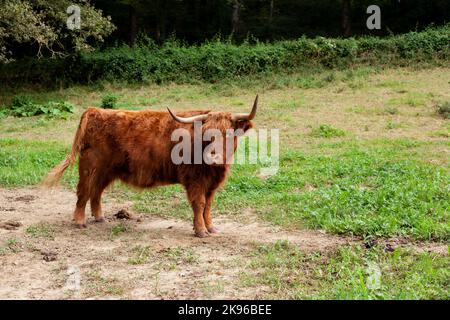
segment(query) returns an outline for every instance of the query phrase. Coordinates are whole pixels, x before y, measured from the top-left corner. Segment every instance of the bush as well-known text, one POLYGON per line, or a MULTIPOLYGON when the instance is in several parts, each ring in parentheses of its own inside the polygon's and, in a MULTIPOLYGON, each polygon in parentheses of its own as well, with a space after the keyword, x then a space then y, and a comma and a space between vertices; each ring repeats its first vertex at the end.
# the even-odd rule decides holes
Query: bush
POLYGON ((170 81, 187 83, 195 81, 215 82, 222 79, 232 79, 264 72, 292 72, 311 65, 340 68, 355 64, 400 65, 406 63, 437 60, 446 61, 450 55, 450 47, 448 42, 450 31, 450 24, 441 27, 429 28, 421 32, 414 32, 382 38, 373 36, 341 39, 319 37, 312 39, 304 37, 294 40, 250 44, 246 42, 237 46, 229 41, 212 40, 199 45, 188 46, 179 41, 172 39, 158 47, 151 39, 132 48, 125 45, 105 49, 101 51, 84 53, 57 59, 37 59, 31 58, 0 65, 0 81, 7 84, 24 83, 38 83, 52 85, 79 83, 89 83, 99 80, 133 82, 151 82, 158 83, 170 81))
POLYGON ((41 115, 45 115, 49 118, 66 118, 68 114, 73 113, 75 109, 73 105, 63 101, 50 101, 45 104, 40 104, 36 103, 28 96, 15 96, 12 101, 11 105, 3 108, 1 113, 5 115, 9 115, 17 117, 28 117, 41 115))
POLYGON ((105 109, 112 109, 116 108, 116 106, 118 98, 117 96, 111 93, 108 93, 102 97, 102 100, 101 107, 105 109))
POLYGON ((450 101, 442 103, 437 106, 437 113, 443 117, 445 119, 450 119, 450 101))

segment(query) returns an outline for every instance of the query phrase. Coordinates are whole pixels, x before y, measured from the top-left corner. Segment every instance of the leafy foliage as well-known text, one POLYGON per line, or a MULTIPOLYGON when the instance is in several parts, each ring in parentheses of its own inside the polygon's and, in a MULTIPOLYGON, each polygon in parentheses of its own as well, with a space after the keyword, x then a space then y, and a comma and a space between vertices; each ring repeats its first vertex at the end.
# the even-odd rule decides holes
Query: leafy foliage
POLYGON ((340 39, 318 37, 313 39, 303 37, 296 40, 267 43, 257 42, 253 44, 246 42, 240 45, 218 39, 201 44, 188 46, 178 40, 172 39, 159 46, 153 40, 143 37, 135 47, 124 45, 90 53, 83 53, 59 59, 42 59, 38 61, 27 59, 7 64, 0 65, 0 81, 11 84, 19 82, 37 82, 50 85, 60 84, 85 83, 101 80, 129 82, 147 82, 160 83, 164 82, 191 83, 197 81, 216 82, 223 79, 234 79, 249 75, 273 72, 293 72, 304 67, 319 66, 341 68, 356 64, 402 64, 402 61, 433 61, 433 59, 446 59, 449 55, 448 35, 450 31, 450 24, 444 26, 385 38, 371 37, 340 39))
POLYGON ((107 109, 112 109, 116 108, 116 106, 118 98, 115 94, 109 93, 105 95, 104 95, 102 99, 101 107, 107 109))
POLYGON ((442 117, 446 119, 450 119, 450 101, 446 102, 445 102, 438 105, 437 109, 437 113, 442 116, 442 117))
POLYGON ((50 101, 45 104, 40 104, 33 102, 31 98, 27 96, 15 96, 12 101, 11 105, 8 107, 3 109, 2 113, 13 116, 18 117, 28 117, 40 115, 45 115, 49 118, 66 118, 69 114, 74 113, 75 108, 72 104, 62 101, 50 101))
POLYGON ((93 40, 102 42, 106 36, 110 34, 115 28, 111 22, 109 17, 103 17, 101 11, 94 8, 88 1, 82 0, 75 1, 69 0, 61 0, 57 1, 49 0, 30 1, 16 0, 2 0, 0 14, 0 62, 10 60, 14 50, 18 43, 30 46, 36 55, 41 57, 48 53, 52 56, 70 53, 75 51, 90 50, 94 48, 88 43, 93 40), (69 30, 66 26, 66 21, 69 16, 66 11, 70 5, 78 5, 82 14, 82 28, 75 30, 69 30))

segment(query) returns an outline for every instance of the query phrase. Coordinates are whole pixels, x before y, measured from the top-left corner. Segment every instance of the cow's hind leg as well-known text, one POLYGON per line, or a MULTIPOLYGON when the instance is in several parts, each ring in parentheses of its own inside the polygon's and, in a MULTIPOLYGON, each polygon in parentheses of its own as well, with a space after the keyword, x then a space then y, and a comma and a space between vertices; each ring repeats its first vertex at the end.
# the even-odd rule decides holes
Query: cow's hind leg
POLYGON ((91 210, 96 222, 104 222, 105 220, 104 215, 102 211, 101 204, 101 200, 102 194, 105 188, 111 183, 112 179, 106 175, 102 175, 98 178, 93 180, 91 184, 91 191, 90 202, 91 210))
POLYGON ((74 213, 74 220, 77 227, 82 228, 86 228, 86 224, 85 209, 87 202, 89 199, 89 170, 82 167, 80 160, 79 169, 79 181, 77 187, 77 198, 76 207, 74 213))
POLYGON ((195 236, 202 238, 208 235, 203 215, 205 204, 206 203, 204 193, 194 187, 189 187, 191 188, 187 188, 187 193, 188 199, 190 203, 194 213, 194 226, 195 236))

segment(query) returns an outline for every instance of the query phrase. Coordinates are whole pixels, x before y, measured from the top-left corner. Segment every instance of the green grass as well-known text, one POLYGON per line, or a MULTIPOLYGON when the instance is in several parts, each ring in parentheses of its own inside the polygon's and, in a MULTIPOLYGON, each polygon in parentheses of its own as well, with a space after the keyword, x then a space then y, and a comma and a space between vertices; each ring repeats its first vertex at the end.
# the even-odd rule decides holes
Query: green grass
POLYGON ((10 253, 17 253, 21 251, 22 249, 22 245, 19 240, 18 240, 14 238, 9 238, 1 245, 0 246, 0 256, 3 255, 10 253))
MULTIPOLYGON (((51 168, 63 160, 69 151, 69 148, 58 142, 52 141, 32 141, 13 139, 0 139, 0 185, 8 187, 39 184, 51 168)), ((66 174, 64 181, 71 183, 72 186, 75 185, 77 177, 75 170, 69 170, 66 174)))
POLYGON ((134 247, 132 251, 133 251, 133 255, 128 259, 128 263, 132 265, 135 265, 144 264, 148 261, 152 254, 150 246, 143 246, 137 245, 139 246, 134 247))
MULTIPOLYGON (((311 66, 306 72, 287 74, 268 73, 211 83, 160 86, 124 85, 101 83, 91 86, 77 86, 50 91, 32 88, 11 88, 0 92, 1 105, 10 105, 16 96, 25 95, 43 106, 50 100, 64 100, 76 106, 75 113, 66 120, 49 118, 44 116, 22 117, 0 116, 0 187, 11 188, 39 184, 51 168, 62 160, 67 154, 82 111, 88 106, 101 106, 105 91, 118 99, 112 105, 118 109, 165 109, 168 105, 176 110, 201 109, 225 110, 240 112, 249 107, 255 93, 260 93, 261 102, 256 125, 261 128, 280 128, 280 168, 276 175, 267 178, 258 175, 262 165, 234 165, 229 180, 217 195, 213 207, 213 216, 225 214, 239 216, 248 211, 255 212, 258 217, 288 230, 305 228, 322 229, 330 233, 352 235, 367 239, 398 237, 411 241, 431 240, 448 243, 450 236, 450 168, 447 154, 450 146, 447 116, 448 92, 447 68, 420 70, 401 68, 379 72, 379 68, 361 67, 340 71, 311 66)), ((281 242, 257 247, 245 263, 251 263, 242 275, 242 283, 248 286, 268 286, 267 298, 350 299, 449 299, 448 256, 397 250, 385 253, 382 247, 362 248, 355 246, 346 246, 325 252, 307 253, 299 251, 294 245, 281 242), (381 287, 374 289, 368 285, 369 267, 376 265, 381 271, 381 287)), ((192 211, 181 186, 173 185, 139 192, 117 183, 105 200, 132 201, 135 212, 192 221, 192 211)), ((200 262, 194 250, 183 246, 153 251, 147 245, 134 245, 127 254, 127 266, 140 265, 145 268, 154 264, 162 272, 200 262)), ((0 255, 8 255, 22 250, 32 238, 53 239, 57 230, 43 222, 26 228, 27 240, 5 240, 0 246, 0 255)), ((99 293, 122 295, 125 289, 120 281, 93 273, 86 275, 93 285, 87 289, 95 296, 99 293)), ((117 222, 108 227, 106 236, 108 240, 125 241, 137 231, 128 222, 117 222)), ((198 287, 212 297, 227 288, 227 282, 206 281, 198 287)), ((74 191, 78 177, 77 168, 67 170, 62 181, 62 185, 74 191)))
POLYGON ((198 262, 198 256, 197 256, 192 248, 183 248, 178 246, 176 247, 170 248, 165 251, 165 256, 170 260, 175 263, 183 261, 181 262, 185 263, 190 264, 198 262))
POLYGON ((157 266, 159 270, 163 271, 176 270, 178 265, 184 266, 185 265, 190 265, 195 264, 199 262, 199 257, 192 248, 187 248, 179 246, 174 247, 170 247, 163 250, 158 253, 157 259, 154 260, 157 261, 157 266))
POLYGON ((389 107, 387 108, 383 111, 387 114, 394 115, 399 113, 399 110, 397 108, 393 107, 389 107))
POLYGON ((401 123, 390 120, 389 120, 386 125, 386 129, 389 130, 400 128, 402 127, 402 124, 401 123))
POLYGON ((418 253, 398 248, 391 252, 386 252, 383 247, 377 246, 367 249, 357 246, 345 246, 327 254, 302 252, 295 246, 285 241, 278 241, 269 245, 260 246, 254 250, 248 268, 241 276, 244 285, 257 287, 264 285, 270 288, 267 298, 290 299, 427 299, 450 299, 450 280, 449 257, 430 253, 418 253))
MULTIPOLYGON (((156 109, 177 104, 182 108, 207 108, 213 100, 215 105, 228 105, 227 109, 237 111, 246 106, 249 92, 265 91, 257 124, 264 127, 281 128, 280 171, 274 176, 264 180, 257 176, 261 165, 234 166, 229 181, 218 195, 214 204, 214 214, 240 214, 247 208, 253 208, 260 217, 282 226, 293 228, 318 228, 337 233, 379 237, 402 236, 418 239, 448 240, 449 236, 449 191, 449 167, 444 150, 449 149, 447 123, 433 111, 427 112, 423 119, 407 114, 408 105, 422 106, 431 95, 447 102, 442 82, 447 69, 418 72, 407 69, 390 70, 388 75, 378 73, 376 68, 361 67, 343 71, 315 69, 309 73, 280 76, 274 74, 243 77, 236 81, 197 85, 170 85, 163 87, 120 86, 105 83, 90 87, 76 87, 50 92, 16 90, 0 93, 5 101, 12 101, 14 96, 24 94, 43 104, 46 100, 63 99, 79 107, 78 114, 88 105, 100 105, 104 91, 121 98, 117 108, 142 108, 148 105, 156 109), (377 138, 377 134, 401 134, 403 126, 409 129, 429 118, 439 124, 422 135, 423 127, 416 128, 420 138, 377 138), (351 127, 344 117, 335 120, 327 114, 330 104, 345 115, 361 117, 368 137, 362 137, 355 125, 351 127), (379 90, 393 87, 398 89, 391 99, 401 100, 378 99, 379 90), (366 81, 373 84, 354 90, 349 86, 352 81, 366 81), (298 86, 298 80, 310 82, 319 81, 325 86, 308 85, 298 86), (349 99, 336 101, 336 91, 338 98, 350 95, 349 99), (418 86, 428 93, 419 93, 415 91, 418 86), (343 95, 336 85, 347 91, 343 95), (428 136, 438 141, 429 141, 428 136)), ((0 133, 11 138, 0 138, 0 186, 13 187, 39 184, 52 167, 61 161, 68 152, 79 117, 67 120, 50 120, 38 125, 41 117, 0 119, 0 133)), ((181 186, 171 186, 140 192, 119 185, 112 196, 134 201, 134 210, 144 213, 188 219, 192 219, 192 213, 181 186)), ((65 172, 63 184, 73 189, 77 182, 77 169, 65 172)), ((436 109, 436 104, 429 102, 427 107, 436 109)))
POLYGON ((414 92, 410 93, 405 93, 405 94, 395 98, 390 99, 387 103, 388 105, 392 107, 404 105, 412 107, 420 107, 425 105, 426 103, 431 97, 425 94, 417 92, 414 92))
POLYGON ((123 284, 117 278, 109 276, 102 276, 100 269, 92 269, 84 275, 83 286, 84 293, 88 296, 119 296, 123 295, 125 291, 123 284))
POLYGON ((55 230, 53 226, 49 224, 43 223, 40 223, 29 226, 26 230, 26 233, 32 237, 37 238, 43 238, 54 239, 55 234, 55 230))
MULTIPOLYGON (((265 219, 284 226, 319 228, 336 233, 381 237, 400 236, 431 240, 448 240, 450 236, 448 185, 450 177, 448 170, 417 160, 408 159, 412 155, 420 153, 421 143, 407 140, 382 141, 375 141, 364 147, 353 141, 322 145, 319 151, 338 149, 335 154, 326 156, 318 154, 304 154, 293 151, 287 151, 281 155, 281 168, 276 175, 266 180, 257 177, 259 166, 245 165, 233 166, 233 173, 223 191, 218 194, 215 204, 215 211, 224 214, 240 214, 246 208, 252 207, 265 219)), ((122 196, 134 199, 136 211, 173 216, 186 219, 191 219, 191 211, 180 186, 173 186, 140 193, 125 192, 122 196)))
POLYGON ((335 128, 327 124, 323 124, 316 128, 315 128, 311 131, 311 135, 312 137, 321 138, 326 138, 341 137, 345 135, 345 131, 337 128, 335 128))
POLYGON ((430 136, 436 137, 440 137, 449 138, 450 136, 450 122, 443 124, 442 127, 440 129, 435 131, 430 134, 430 136))
POLYGON ((124 223, 120 223, 120 224, 113 226, 111 229, 109 238, 112 240, 112 239, 116 238, 127 231, 128 229, 128 228, 124 223))
POLYGON ((450 235, 448 188, 449 174, 447 170, 412 160, 401 159, 401 154, 394 149, 399 146, 373 147, 366 149, 360 147, 347 149, 331 156, 305 155, 293 152, 283 156, 281 173, 263 182, 256 182, 261 185, 256 188, 259 192, 268 192, 258 199, 265 202, 256 210, 271 221, 284 225, 304 225, 314 228, 321 228, 337 233, 347 233, 357 235, 394 236, 392 235, 409 236, 420 239, 448 239, 450 235), (303 186, 312 186, 309 190, 303 186))

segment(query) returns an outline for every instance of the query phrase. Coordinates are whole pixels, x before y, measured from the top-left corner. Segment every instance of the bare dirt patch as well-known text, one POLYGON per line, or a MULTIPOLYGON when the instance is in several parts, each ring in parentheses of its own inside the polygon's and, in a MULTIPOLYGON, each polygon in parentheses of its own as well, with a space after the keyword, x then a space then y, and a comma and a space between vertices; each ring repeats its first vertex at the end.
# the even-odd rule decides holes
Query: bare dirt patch
MULTIPOLYGON (((87 229, 79 230, 72 225, 71 218, 75 197, 73 192, 62 189, 21 188, 17 189, 0 189, 0 225, 13 221, 17 227, 0 229, 0 298, 7 299, 127 298, 136 299, 199 299, 203 298, 228 299, 261 299, 269 289, 264 287, 252 288, 243 286, 241 282, 241 272, 252 273, 248 265, 255 246, 280 240, 286 240, 307 252, 330 251, 347 244, 362 242, 354 238, 331 235, 321 231, 307 230, 289 231, 261 222, 251 208, 244 209, 241 216, 220 216, 214 220, 222 233, 204 239, 194 238, 191 222, 146 215, 129 214, 134 219, 114 219, 113 215, 119 211, 131 212, 132 203, 119 203, 107 196, 103 207, 109 222, 97 223, 90 216, 87 229)), ((390 246, 406 246, 445 254, 447 246, 438 244, 410 244, 398 239, 391 241, 390 246)))

